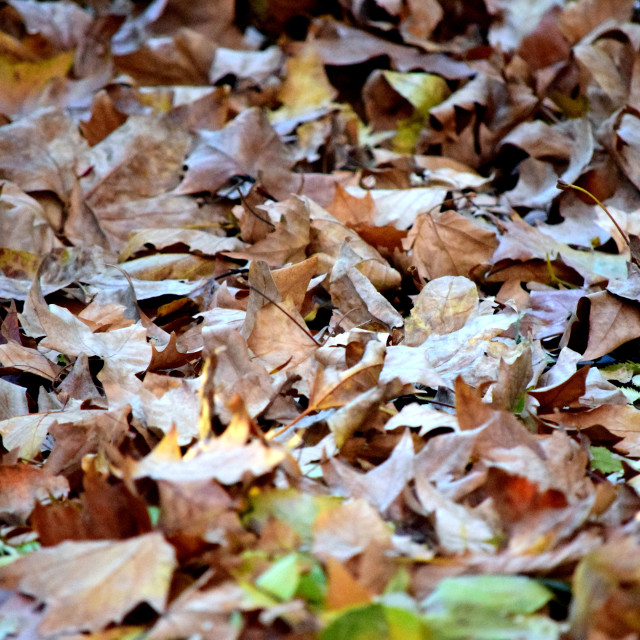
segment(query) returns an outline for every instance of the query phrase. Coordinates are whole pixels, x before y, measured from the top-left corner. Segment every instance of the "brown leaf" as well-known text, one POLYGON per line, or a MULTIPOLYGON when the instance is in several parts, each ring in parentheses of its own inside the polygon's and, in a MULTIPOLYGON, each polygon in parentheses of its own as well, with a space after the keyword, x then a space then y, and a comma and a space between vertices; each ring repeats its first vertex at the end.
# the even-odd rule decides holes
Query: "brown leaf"
POLYGON ((272 271, 271 275, 282 297, 287 297, 291 299, 297 310, 301 312, 311 278, 318 272, 318 261, 317 256, 313 256, 305 260, 296 264, 272 271))
POLYGON ((504 138, 506 134, 529 115, 535 107, 537 99, 529 88, 514 82, 506 82, 502 79, 480 72, 475 78, 467 83, 440 104, 430 109, 429 120, 436 125, 423 130, 418 150, 426 149, 431 145, 440 144, 442 155, 461 161, 471 167, 479 167, 493 157, 496 151, 496 143, 504 138))
POLYGON ((53 450, 47 459, 45 467, 53 474, 64 474, 69 477, 80 468, 81 462, 85 455, 96 454, 103 448, 113 447, 117 448, 126 437, 128 430, 128 419, 130 408, 125 406, 119 413, 103 411, 99 412, 81 412, 78 421, 66 423, 67 413, 59 416, 61 422, 53 422, 48 430, 55 441, 53 450))
POLYGON ((91 15, 78 6, 71 4, 50 5, 36 4, 22 0, 12 0, 11 5, 20 15, 28 32, 32 34, 39 34, 47 40, 49 44, 60 50, 66 50, 75 49, 84 37, 91 23, 91 15))
POLYGON ((369 603, 373 596, 361 585, 355 580, 344 566, 333 558, 330 557, 326 559, 328 574, 328 586, 326 600, 326 605, 328 610, 332 610, 341 609, 345 607, 361 605, 369 603))
POLYGON ((537 440, 513 414, 504 410, 498 410, 483 402, 477 392, 460 378, 457 378, 455 387, 456 395, 456 412, 460 428, 464 430, 480 428, 481 431, 476 442, 476 451, 481 455, 490 457, 494 446, 508 449, 521 446, 529 448, 539 457, 544 459, 544 452, 537 440))
POLYGON ((11 465, 4 465, 0 467, 0 515, 4 521, 23 525, 37 502, 48 498, 61 499, 69 493, 69 484, 64 477, 53 475, 46 469, 31 467, 25 464, 11 465))
POLYGON ((238 251, 227 251, 228 256, 241 258, 263 260, 271 266, 282 266, 289 262, 300 262, 306 258, 306 249, 310 241, 310 231, 309 212, 303 201, 295 196, 283 202, 273 203, 265 207, 267 214, 267 219, 273 218, 274 231, 255 243, 248 250, 238 251))
MULTIPOLYGON (((414 476, 413 465, 414 452, 410 432, 406 430, 390 456, 386 461, 364 474, 359 473, 344 463, 335 458, 330 459, 331 472, 337 476, 338 485, 342 493, 357 498, 362 498, 380 510, 380 512, 385 512, 414 476)), ((330 487, 334 484, 325 472, 325 477, 330 487)), ((336 434, 336 443, 340 447, 339 434, 336 434)))
POLYGON ((360 394, 342 406, 338 408, 326 418, 327 424, 333 434, 337 447, 342 447, 349 438, 358 430, 368 425, 369 420, 373 418, 377 409, 385 402, 400 395, 403 385, 395 379, 385 384, 379 384, 373 388, 360 394))
POLYGON ((88 121, 80 123, 80 128, 89 145, 94 146, 100 142, 125 122, 127 117, 124 113, 118 111, 115 105, 106 91, 98 91, 94 99, 92 107, 91 117, 88 121))
POLYGON ((216 192, 234 175, 248 175, 256 179, 259 172, 268 173, 275 170, 287 169, 289 165, 285 148, 263 113, 257 109, 248 109, 235 118, 222 131, 208 132, 201 132, 198 146, 187 158, 187 172, 176 192, 181 194, 205 191, 216 192))
POLYGON ((626 261, 623 256, 576 250, 561 242, 554 240, 551 236, 528 224, 515 215, 510 221, 505 223, 505 232, 500 238, 499 244, 492 258, 494 264, 504 259, 514 259, 523 261, 537 258, 547 262, 546 270, 550 261, 560 257, 564 263, 579 273, 588 283, 597 282, 610 278, 619 278, 626 274, 626 261))
POLYGON ((605 291, 589 295, 588 299, 590 303, 589 318, 589 334, 587 347, 582 356, 584 360, 596 359, 610 352, 626 342, 640 336, 640 310, 605 291))
POLYGON ((232 485, 246 477, 258 477, 270 472, 286 458, 286 453, 277 446, 267 446, 259 440, 253 440, 245 445, 246 433, 240 441, 234 440, 235 434, 228 434, 230 428, 220 437, 201 441, 197 448, 192 448, 188 457, 184 458, 180 457, 176 431, 170 431, 164 438, 160 445, 140 461, 130 461, 130 473, 133 478, 149 478, 177 483, 211 480, 215 480, 225 485, 232 485), (167 450, 171 446, 173 454, 167 456, 167 450))
POLYGON ((559 410, 577 405, 580 398, 584 395, 586 388, 585 381, 590 369, 589 365, 580 368, 577 372, 564 381, 552 387, 540 388, 529 392, 540 404, 538 413, 546 413, 557 409, 559 410))
POLYGON ((313 530, 313 552, 323 558, 331 558, 343 562, 363 552, 371 545, 389 546, 391 541, 390 532, 388 528, 377 512, 368 503, 361 499, 357 499, 346 502, 339 506, 327 511, 322 512, 315 520, 313 530))
POLYGON ((542 415, 538 417, 555 424, 560 424, 565 428, 571 428, 585 430, 591 427, 602 426, 610 433, 623 439, 615 444, 615 449, 633 456, 639 455, 640 449, 640 413, 631 405, 605 405, 588 411, 555 413, 542 415))
POLYGON ((203 334, 205 353, 216 353, 216 363, 213 376, 211 391, 214 395, 217 410, 222 420, 228 422, 230 415, 226 405, 235 394, 240 394, 250 415, 255 416, 265 409, 274 394, 273 384, 268 372, 264 366, 251 358, 246 342, 238 331, 230 327, 216 331, 215 326, 210 329, 204 327, 203 334))
POLYGON ((366 192, 363 198, 352 195, 342 187, 338 185, 331 203, 325 209, 338 220, 351 228, 355 228, 360 224, 372 223, 377 217, 378 211, 370 191, 366 192))
POLYGON ((366 265, 358 254, 352 249, 350 244, 345 241, 341 247, 330 276, 329 289, 333 304, 342 314, 341 322, 346 328, 376 322, 390 328, 402 326, 403 322, 402 317, 387 300, 378 292, 373 284, 359 269, 366 270, 366 265))
POLYGON ((111 622, 118 622, 139 603, 146 602, 160 612, 164 610, 172 574, 176 565, 174 550, 159 534, 154 533, 123 541, 65 542, 54 547, 38 550, 0 569, 0 585, 34 596, 46 604, 47 609, 38 631, 45 636, 86 630, 99 631, 111 622))
POLYGON ((498 379, 492 389, 492 404, 498 408, 510 411, 518 411, 517 406, 523 400, 533 376, 532 357, 532 350, 526 347, 516 358, 513 362, 509 363, 504 359, 500 359, 498 379))
POLYGON ((419 476, 415 479, 416 493, 425 514, 432 514, 435 521, 435 529, 441 548, 447 553, 484 552, 495 552, 495 546, 491 543, 496 534, 488 521, 479 514, 475 514, 472 509, 456 503, 452 500, 444 496, 423 477, 419 476))
POLYGON ((360 257, 361 261, 359 269, 371 282, 377 290, 384 290, 396 286, 400 281, 400 274, 388 264, 376 250, 367 244, 353 231, 339 222, 325 210, 311 200, 305 199, 311 218, 311 251, 330 256, 331 264, 337 259, 342 246, 346 241, 354 253, 360 257))
POLYGON ((15 450, 20 457, 26 459, 34 458, 38 452, 50 428, 56 423, 65 424, 71 424, 99 417, 107 412, 100 410, 66 409, 65 411, 56 411, 16 416, 0 421, 0 434, 3 440, 4 447, 11 451, 15 450))
POLYGON ((419 215, 403 244, 406 249, 411 251, 412 261, 420 276, 430 280, 443 276, 460 276, 469 277, 474 270, 489 262, 497 246, 497 242, 494 231, 484 228, 452 210, 436 214, 424 213, 419 215))
POLYGON ((197 634, 204 640, 236 640, 238 636, 238 626, 231 618, 234 612, 242 609, 246 596, 245 591, 233 581, 229 580, 213 588, 202 591, 188 589, 179 596, 170 606, 167 611, 153 627, 148 636, 149 640, 172 640, 180 636, 189 637, 197 634))
POLYGON ((309 332, 303 319, 289 298, 277 304, 269 303, 258 311, 252 331, 247 341, 247 345, 258 358, 267 366, 270 371, 287 371, 294 370, 299 364, 312 357, 319 345, 309 332))
POLYGON ((573 581, 574 599, 571 610, 571 632, 577 636, 597 633, 603 637, 619 637, 636 633, 640 627, 635 619, 626 613, 636 607, 640 597, 638 590, 638 582, 640 575, 637 558, 638 544, 632 537, 623 537, 612 541, 585 555, 575 572, 573 581))
POLYGON ((405 345, 416 346, 422 343, 432 333, 443 335, 461 329, 470 317, 477 313, 478 305, 478 292, 476 286, 465 277, 444 276, 429 281, 414 299, 410 317, 405 321, 405 345))
POLYGON ((52 546, 68 540, 125 539, 150 532, 151 525, 146 505, 140 498, 135 496, 121 483, 113 484, 96 470, 95 465, 86 470, 83 482, 84 493, 81 498, 81 510, 77 509, 75 505, 63 502, 59 502, 44 506, 38 505, 32 516, 33 525, 43 546, 52 546))
MULTIPOLYGON (((385 348, 381 343, 372 339, 367 345, 360 361, 346 370, 340 370, 320 363, 310 398, 310 407, 314 410, 318 410, 343 406, 354 397, 376 385, 382 368, 385 348)), ((324 352, 319 351, 317 357, 321 358, 324 352)))
POLYGON ((88 148, 87 143, 81 138, 73 121, 59 111, 48 110, 35 113, 31 116, 19 119, 9 125, 0 128, 0 176, 15 183, 25 192, 48 190, 54 192, 64 202, 69 197, 75 180, 74 167, 79 158, 88 148))

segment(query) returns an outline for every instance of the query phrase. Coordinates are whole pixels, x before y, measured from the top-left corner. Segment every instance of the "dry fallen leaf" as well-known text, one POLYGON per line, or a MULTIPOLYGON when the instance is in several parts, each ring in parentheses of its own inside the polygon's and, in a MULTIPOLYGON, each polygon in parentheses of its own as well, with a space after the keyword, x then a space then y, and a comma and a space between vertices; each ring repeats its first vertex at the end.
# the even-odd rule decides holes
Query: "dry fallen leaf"
POLYGON ((243 638, 481 637, 614 639, 635 637, 638 594, 633 558, 640 500, 639 287, 636 248, 640 234, 638 7, 632 0, 440 2, 436 0, 304 0, 82 3, 11 0, 0 8, 0 526, 0 635, 21 638, 243 638))
POLYGON ((45 637, 63 633, 85 631, 98 631, 110 622, 118 622, 139 603, 146 602, 161 613, 165 608, 170 582, 176 562, 174 549, 158 534, 153 533, 123 541, 65 542, 55 547, 39 550, 0 569, 0 583, 3 587, 16 589, 46 603, 47 609, 37 631, 45 637))

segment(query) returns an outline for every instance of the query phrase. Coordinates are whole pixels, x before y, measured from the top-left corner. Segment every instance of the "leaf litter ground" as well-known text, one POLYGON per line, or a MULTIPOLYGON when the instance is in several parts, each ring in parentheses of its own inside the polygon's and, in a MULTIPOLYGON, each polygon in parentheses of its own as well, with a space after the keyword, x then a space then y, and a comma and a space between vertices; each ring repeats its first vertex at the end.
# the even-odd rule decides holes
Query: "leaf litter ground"
POLYGON ((305 2, 161 1, 128 3, 8 1, 0 10, 0 629, 1 638, 203 639, 304 638, 590 639, 640 638, 640 280, 637 246, 640 229, 640 13, 634 1, 437 0, 305 2))

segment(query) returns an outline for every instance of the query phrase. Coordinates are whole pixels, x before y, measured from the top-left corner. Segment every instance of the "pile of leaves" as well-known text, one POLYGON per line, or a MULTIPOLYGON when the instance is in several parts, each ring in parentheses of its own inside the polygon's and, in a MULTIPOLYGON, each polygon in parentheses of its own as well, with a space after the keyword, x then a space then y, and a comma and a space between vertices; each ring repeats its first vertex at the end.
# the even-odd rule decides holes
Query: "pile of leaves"
POLYGON ((629 0, 246 0, 37 2, 8 0, 0 13, 0 638, 209 639, 306 638, 589 639, 640 638, 640 286, 640 9, 629 0))

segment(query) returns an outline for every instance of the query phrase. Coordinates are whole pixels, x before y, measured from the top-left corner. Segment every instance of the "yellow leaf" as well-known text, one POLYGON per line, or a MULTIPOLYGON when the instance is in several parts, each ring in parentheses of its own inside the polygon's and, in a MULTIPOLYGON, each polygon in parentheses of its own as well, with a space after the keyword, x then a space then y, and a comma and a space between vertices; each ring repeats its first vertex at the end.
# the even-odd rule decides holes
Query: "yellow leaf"
POLYGON ((412 153, 430 109, 443 101, 450 93, 445 80, 439 76, 421 72, 404 73, 389 71, 382 71, 384 78, 395 91, 409 102, 415 109, 414 114, 409 118, 398 123, 398 129, 394 139, 394 149, 401 153, 412 153))
POLYGON ((155 459, 169 461, 181 460, 182 456, 178 442, 178 435, 177 430, 174 425, 164 436, 156 446, 152 452, 155 459))
POLYGON ((0 111, 8 115, 16 113, 30 100, 37 98, 52 80, 65 77, 71 68, 74 58, 74 51, 66 51, 46 60, 34 62, 24 61, 16 62, 6 56, 0 56, 0 85, 2 89, 0 96, 0 111))
POLYGON ((441 103, 449 94, 449 89, 444 79, 434 74, 416 72, 406 73, 387 71, 382 72, 385 79, 395 91, 407 100, 416 110, 421 115, 426 116, 431 108, 441 103))
POLYGON ((330 84, 324 69, 323 62, 312 45, 307 45, 301 52, 299 56, 288 60, 286 65, 287 75, 278 96, 284 106, 273 114, 272 122, 278 122, 292 118, 319 108, 329 106, 337 94, 335 88, 330 84))

